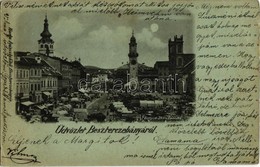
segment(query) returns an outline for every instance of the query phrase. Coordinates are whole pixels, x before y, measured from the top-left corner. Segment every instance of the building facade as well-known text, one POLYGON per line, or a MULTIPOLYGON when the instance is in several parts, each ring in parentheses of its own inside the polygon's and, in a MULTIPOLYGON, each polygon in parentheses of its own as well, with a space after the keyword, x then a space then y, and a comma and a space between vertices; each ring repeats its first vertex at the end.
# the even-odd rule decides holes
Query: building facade
POLYGON ((35 57, 35 59, 31 58, 26 58, 26 61, 28 61, 30 65, 29 86, 30 84, 29 97, 30 101, 37 103, 40 103, 42 100, 41 84, 42 74, 42 69, 41 58, 39 57, 35 57))
POLYGON ((51 66, 37 54, 32 54, 25 52, 15 52, 15 66, 16 71, 15 75, 16 87, 16 106, 18 113, 21 107, 28 107, 31 105, 40 103, 48 101, 51 98, 58 98, 58 82, 61 77, 61 73, 56 69, 51 66))
POLYGON ((79 90, 78 85, 78 81, 81 79, 86 79, 86 71, 84 67, 80 62, 80 58, 79 60, 72 61, 71 64, 72 68, 71 75, 71 83, 74 91, 75 91, 79 90))
POLYGON ((16 59, 15 57, 15 62, 16 70, 17 68, 15 79, 16 77, 16 93, 23 102, 23 99, 29 100, 31 102, 38 103, 42 101, 41 90, 42 69, 41 59, 40 57, 36 57, 32 58, 27 56, 28 55, 24 56, 25 54, 21 52, 19 54, 15 53, 16 59))
POLYGON ((167 61, 157 61, 154 66, 154 68, 157 72, 157 74, 159 78, 163 78, 168 77, 170 73, 169 72, 169 62, 167 61))
POLYGON ((62 77, 61 73, 58 72, 58 70, 49 65, 46 61, 43 60, 42 62, 43 66, 42 73, 42 96, 44 101, 47 101, 51 99, 57 99, 58 97, 58 82, 61 77, 62 77))
POLYGON ((16 68, 15 69, 15 74, 16 90, 15 99, 16 97, 16 110, 19 114, 20 110, 21 103, 28 102, 29 102, 29 89, 30 91, 29 82, 29 76, 30 68, 28 64, 25 60, 24 58, 20 57, 19 53, 15 53, 15 59, 14 63, 16 68))

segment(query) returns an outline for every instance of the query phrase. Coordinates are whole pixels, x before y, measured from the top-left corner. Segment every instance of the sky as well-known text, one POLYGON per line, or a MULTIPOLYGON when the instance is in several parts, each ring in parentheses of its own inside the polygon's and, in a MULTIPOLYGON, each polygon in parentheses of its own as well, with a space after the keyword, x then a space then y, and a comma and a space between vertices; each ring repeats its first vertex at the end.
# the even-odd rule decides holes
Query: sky
POLYGON ((64 11, 35 11, 33 12, 25 12, 19 16, 16 22, 17 32, 17 51, 36 52, 38 51, 38 41, 40 38, 40 34, 43 30, 43 25, 46 12, 47 13, 49 24, 49 30, 55 43, 54 44, 54 55, 60 57, 68 58, 68 60, 74 60, 80 58, 83 65, 97 66, 103 68, 116 68, 128 62, 129 43, 133 29, 137 42, 137 52, 139 53, 138 62, 153 67, 156 61, 164 61, 168 60, 168 40, 176 35, 184 35, 184 53, 193 53, 193 23, 191 18, 187 19, 178 19, 171 21, 144 21, 137 17, 125 16, 119 17, 111 15, 102 15, 86 14, 82 15, 69 13, 64 11))

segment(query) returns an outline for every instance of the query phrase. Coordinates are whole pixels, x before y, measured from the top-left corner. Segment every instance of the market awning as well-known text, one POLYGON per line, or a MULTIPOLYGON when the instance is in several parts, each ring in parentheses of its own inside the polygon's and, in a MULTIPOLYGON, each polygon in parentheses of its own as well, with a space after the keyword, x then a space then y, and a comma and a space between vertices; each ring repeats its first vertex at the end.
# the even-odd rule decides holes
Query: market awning
POLYGON ((43 92, 43 94, 47 96, 51 96, 51 93, 49 92, 43 92))
POLYGON ((125 109, 124 109, 120 111, 121 113, 126 114, 132 114, 133 112, 133 111, 125 109))
POLYGON ((50 107, 54 105, 49 103, 45 105, 48 107, 50 107))
POLYGON ((43 109, 47 107, 44 105, 40 105, 42 106, 37 105, 36 107, 42 110, 43 109))
POLYGON ((77 98, 71 98, 71 101, 74 102, 78 102, 81 101, 77 98))
POLYGON ((30 106, 34 104, 36 104, 30 101, 27 101, 25 102, 20 103, 25 106, 30 106))
POLYGON ((78 90, 80 91, 78 92, 85 93, 89 92, 89 89, 86 89, 82 88, 78 90))
POLYGON ((68 97, 61 97, 61 100, 64 101, 68 101, 68 97))

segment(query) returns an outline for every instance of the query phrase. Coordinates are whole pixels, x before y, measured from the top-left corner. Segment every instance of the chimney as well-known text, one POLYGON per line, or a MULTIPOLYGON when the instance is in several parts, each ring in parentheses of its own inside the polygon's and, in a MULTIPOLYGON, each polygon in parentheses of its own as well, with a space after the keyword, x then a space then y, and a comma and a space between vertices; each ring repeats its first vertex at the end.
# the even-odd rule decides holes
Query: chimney
POLYGON ((35 59, 39 65, 41 62, 41 57, 37 56, 36 58, 35 56, 35 59))

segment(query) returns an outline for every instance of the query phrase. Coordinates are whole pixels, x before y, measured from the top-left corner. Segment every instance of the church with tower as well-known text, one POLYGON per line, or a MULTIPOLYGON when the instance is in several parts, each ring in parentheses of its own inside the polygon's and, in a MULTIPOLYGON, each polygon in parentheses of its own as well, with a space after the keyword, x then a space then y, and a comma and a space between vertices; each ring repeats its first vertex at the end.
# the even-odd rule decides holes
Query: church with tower
POLYGON ((173 39, 170 38, 168 42, 168 47, 169 69, 169 73, 173 75, 176 74, 181 74, 183 69, 189 62, 194 61, 195 55, 193 54, 187 54, 183 52, 184 41, 183 40, 183 36, 182 34, 179 38, 176 34, 173 39))
POLYGON ((56 56, 54 52, 54 40, 50 37, 52 37, 52 35, 49 30, 49 24, 48 19, 46 14, 45 17, 43 26, 43 30, 40 34, 41 38, 38 41, 38 53, 34 55, 40 57, 44 60, 51 66, 63 75, 59 78, 59 84, 58 82, 59 88, 59 92, 65 92, 69 90, 73 90, 77 88, 77 83, 79 79, 84 78, 86 77, 86 73, 83 66, 80 62, 80 59, 72 61, 68 61, 67 58, 61 57, 56 56))
POLYGON ((39 40, 38 41, 38 47, 39 53, 46 54, 48 56, 53 56, 54 54, 54 42, 51 38, 52 34, 49 31, 49 27, 47 26, 49 26, 48 22, 47 15, 45 15, 44 23, 44 27, 43 32, 39 35, 41 35, 41 39, 39 40))
POLYGON ((183 36, 182 34, 179 38, 176 34, 174 38, 170 38, 168 41, 168 61, 157 61, 154 66, 154 68, 157 72, 158 77, 161 78, 168 78, 170 77, 175 79, 176 85, 174 93, 180 94, 185 93, 194 94, 195 90, 195 56, 194 54, 190 54, 184 53, 184 43, 183 36))

